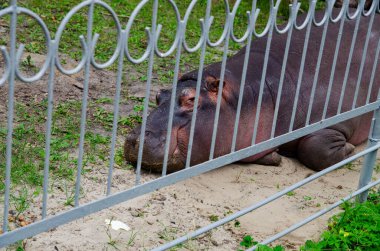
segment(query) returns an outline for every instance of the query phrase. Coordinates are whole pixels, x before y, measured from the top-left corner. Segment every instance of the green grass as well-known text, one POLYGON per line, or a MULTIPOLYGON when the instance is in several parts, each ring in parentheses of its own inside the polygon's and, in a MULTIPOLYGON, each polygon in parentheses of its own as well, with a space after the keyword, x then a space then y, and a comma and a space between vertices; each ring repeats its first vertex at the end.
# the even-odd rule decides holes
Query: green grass
MULTIPOLYGON (((13 133, 12 164, 11 175, 13 184, 24 184, 36 186, 42 186, 45 151, 45 131, 47 103, 46 100, 41 103, 33 102, 27 105, 20 103, 15 103, 15 116, 13 133)), ((50 170, 55 178, 59 178, 73 180, 76 171, 77 161, 77 154, 73 154, 79 146, 81 101, 69 101, 59 103, 54 107, 53 117, 50 154, 50 170)), ((89 101, 89 111, 84 146, 85 150, 83 172, 86 172, 86 166, 91 163, 104 162, 108 161, 109 155, 110 135, 110 131, 113 121, 113 114, 106 112, 98 104, 101 100, 89 101)), ((0 126, 0 176, 5 177, 5 158, 6 146, 5 142, 7 130, 4 124, 0 126)), ((133 117, 140 117, 141 109, 133 112, 130 116, 124 118, 120 118, 120 130, 124 130, 128 127, 134 126, 138 122, 133 117)), ((121 164, 121 152, 117 151, 117 163, 121 164)), ((0 181, 0 191, 4 191, 4 183, 0 181)))
MULTIPOLYGON (((308 240, 304 245, 300 247, 300 251, 316 251, 339 250, 353 250, 357 251, 372 250, 380 250, 380 192, 373 192, 369 194, 368 199, 365 203, 359 203, 345 202, 341 207, 344 211, 334 216, 329 220, 328 229, 322 233, 319 241, 314 241, 308 240)), ((243 238, 240 244, 241 248, 246 249, 258 244, 249 234, 243 238)), ((260 244, 258 250, 263 251, 278 251, 285 250, 285 248, 279 245, 275 247, 272 247, 260 244)))

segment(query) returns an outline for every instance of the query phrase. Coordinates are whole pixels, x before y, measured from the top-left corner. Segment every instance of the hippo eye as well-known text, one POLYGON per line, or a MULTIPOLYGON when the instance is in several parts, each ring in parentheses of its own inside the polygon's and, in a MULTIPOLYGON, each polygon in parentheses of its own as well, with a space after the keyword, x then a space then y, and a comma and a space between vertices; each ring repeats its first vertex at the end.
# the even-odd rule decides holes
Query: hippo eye
POLYGON ((195 97, 192 97, 186 100, 186 105, 190 105, 193 106, 194 104, 195 97))

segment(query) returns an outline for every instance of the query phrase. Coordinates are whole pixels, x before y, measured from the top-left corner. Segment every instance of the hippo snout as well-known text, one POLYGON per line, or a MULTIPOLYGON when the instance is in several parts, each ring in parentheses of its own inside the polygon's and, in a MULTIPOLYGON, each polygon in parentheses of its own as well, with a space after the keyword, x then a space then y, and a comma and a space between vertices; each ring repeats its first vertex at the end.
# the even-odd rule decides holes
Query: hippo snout
POLYGON ((128 134, 125 141, 124 148, 124 155, 127 161, 131 162, 132 163, 136 163, 137 161, 138 152, 139 142, 139 135, 136 135, 138 134, 131 132, 133 133, 128 134))
MULTIPOLYGON (((144 140, 142 162, 142 168, 149 171, 156 172, 161 172, 164 160, 166 137, 166 133, 155 132, 146 130, 144 140)), ((124 155, 126 160, 135 166, 137 165, 138 159, 138 155, 140 144, 140 139, 141 129, 142 128, 138 127, 127 135, 124 147, 124 155)), ((168 173, 172 172, 177 171, 183 168, 183 163, 179 157, 173 153, 169 153, 167 169, 168 173)))

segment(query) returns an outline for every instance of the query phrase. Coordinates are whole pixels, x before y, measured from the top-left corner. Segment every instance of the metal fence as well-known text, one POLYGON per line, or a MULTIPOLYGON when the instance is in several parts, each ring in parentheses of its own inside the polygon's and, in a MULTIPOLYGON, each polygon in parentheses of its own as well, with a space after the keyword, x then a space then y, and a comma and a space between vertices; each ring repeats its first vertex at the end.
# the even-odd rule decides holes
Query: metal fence
POLYGON ((132 25, 136 22, 136 17, 149 0, 143 0, 133 11, 127 24, 123 27, 113 9, 106 3, 100 0, 85 0, 68 13, 60 24, 53 39, 44 21, 37 15, 28 9, 18 6, 16 0, 12 0, 9 7, 0 10, 0 17, 10 15, 10 48, 1 47, 5 68, 0 79, 0 86, 8 84, 8 109, 7 122, 5 187, 4 200, 3 233, 0 237, 0 248, 71 221, 174 183, 249 157, 325 128, 374 111, 368 145, 366 149, 303 180, 277 193, 258 203, 207 226, 155 249, 164 250, 208 231, 258 208, 309 182, 314 180, 362 156, 366 156, 359 183, 359 188, 356 192, 272 237, 261 243, 267 244, 302 226, 353 197, 359 195, 361 202, 365 200, 369 188, 380 184, 380 180, 370 183, 380 136, 380 115, 378 94, 379 82, 376 75, 380 50, 380 40, 378 36, 373 53, 368 53, 372 30, 379 32, 379 28, 373 24, 379 9, 379 0, 374 0, 370 10, 364 10, 365 1, 360 1, 357 10, 349 10, 347 0, 336 16, 332 15, 334 1, 327 1, 323 17, 319 20, 315 16, 316 0, 310 0, 308 13, 301 22, 297 17, 300 5, 296 0, 290 6, 290 17, 285 26, 277 26, 277 12, 281 1, 270 1, 270 15, 267 25, 260 33, 255 26, 259 12, 256 6, 256 0, 252 0, 252 10, 247 13, 248 25, 245 34, 239 38, 233 33, 234 20, 241 1, 237 1, 231 9, 228 1, 224 1, 226 8, 226 20, 222 36, 215 42, 210 40, 209 33, 213 20, 211 13, 211 0, 207 1, 205 18, 200 21, 202 32, 200 39, 192 49, 186 41, 186 29, 189 18, 197 1, 192 0, 183 18, 173 0, 168 1, 176 13, 177 27, 174 42, 166 52, 160 51, 157 46, 162 26, 157 23, 158 0, 153 0, 152 26, 146 30, 148 41, 145 53, 140 58, 135 58, 131 55, 128 43, 132 25), (112 193, 111 187, 114 164, 122 76, 125 58, 134 65, 148 60, 148 67, 145 97, 150 97, 153 67, 155 57, 167 57, 175 53, 176 57, 170 105, 162 176, 152 181, 140 184, 145 132, 147 124, 149 99, 145 98, 136 172, 136 186, 122 192, 112 193), (46 141, 43 192, 42 219, 32 224, 12 231, 8 231, 8 221, 11 180, 12 139, 14 124, 14 108, 15 82, 16 78, 26 83, 32 83, 42 78, 45 74, 49 74, 48 83, 48 103, 46 123, 46 141), (50 153, 53 101, 53 93, 56 68, 64 74, 71 75, 84 70, 84 80, 75 199, 75 208, 55 215, 47 215, 50 153), (229 44, 230 40, 248 45, 244 51, 244 62, 236 109, 237 117, 231 118, 234 122, 231 152, 222 156, 214 156, 222 99, 223 85, 219 85, 209 160, 191 166, 191 158, 202 79, 206 46, 216 47, 224 44, 223 58, 220 67, 220 83, 224 82, 229 44), (104 198, 84 204, 79 204, 79 195, 83 162, 87 104, 91 68, 103 69, 108 67, 117 61, 117 76, 107 193, 104 198), (183 170, 170 174, 166 174, 176 97, 176 92, 181 54, 183 50, 192 53, 200 51, 200 59, 195 88, 196 92, 191 120, 191 126, 186 160, 183 170), (252 145, 243 148, 236 145, 240 115, 242 108, 246 77, 251 69, 249 64, 250 48, 255 38, 260 39, 266 37, 262 70, 259 83, 256 111, 251 116, 256 118, 252 130, 252 145), (17 46, 16 39, 17 16, 21 14, 25 14, 36 20, 43 30, 46 39, 47 53, 46 61, 38 72, 32 77, 24 76, 20 70, 20 59, 24 51, 24 45, 17 46), (272 37, 281 35, 285 37, 286 44, 279 81, 275 83, 278 89, 278 95, 274 105, 274 117, 269 138, 261 141, 256 140, 260 126, 259 117, 263 112, 263 93, 268 77, 267 70, 272 62, 270 57, 272 37), (288 62, 289 50, 292 44, 292 34, 300 30, 305 30, 303 45, 299 60, 300 64, 296 79, 292 108, 289 112, 289 131, 277 134, 275 126, 281 103, 280 99, 288 62), (88 18, 87 35, 80 37, 83 53, 82 59, 74 69, 65 69, 58 56, 58 50, 62 34, 73 15, 84 8, 88 8, 88 18), (116 50, 106 63, 98 63, 94 56, 99 34, 93 34, 93 18, 94 8, 97 4, 107 10, 114 20, 117 30, 116 50), (318 49, 317 60, 309 97, 310 102, 306 108, 304 125, 298 127, 294 125, 297 107, 302 97, 302 79, 305 70, 309 43, 312 26, 321 27, 322 36, 318 49), (333 94, 332 88, 336 66, 340 64, 339 53, 342 47, 348 48, 348 57, 341 77, 343 81, 336 113, 330 116, 327 113, 330 98, 333 94), (355 53, 357 40, 365 43, 357 74, 357 79, 352 106, 348 109, 342 109, 349 79, 350 67, 355 53), (339 25, 331 68, 331 73, 327 79, 319 80, 320 67, 323 63, 323 49, 331 44, 325 44, 328 26, 339 25), (312 109, 318 81, 325 81, 329 82, 320 119, 312 120, 312 109), (369 20, 365 37, 358 37, 360 20, 369 20), (368 95, 361 97, 359 92, 362 88, 362 78, 368 80, 368 95), (344 27, 348 20, 355 20, 354 31, 345 31, 344 27), (354 34, 351 42, 341 40, 343 31, 354 34), (366 64, 368 57, 373 59, 371 66, 366 64), (358 99, 366 102, 357 103, 358 99))

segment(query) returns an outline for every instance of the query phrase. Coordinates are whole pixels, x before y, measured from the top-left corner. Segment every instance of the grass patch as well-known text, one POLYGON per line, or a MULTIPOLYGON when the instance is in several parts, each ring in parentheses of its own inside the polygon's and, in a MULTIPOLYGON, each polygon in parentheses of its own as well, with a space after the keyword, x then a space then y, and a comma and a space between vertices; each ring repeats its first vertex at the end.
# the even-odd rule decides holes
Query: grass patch
MULTIPOLYGON (((35 186, 42 186, 45 155, 45 132, 47 101, 45 100, 40 103, 32 101, 27 105, 22 103, 15 103, 15 114, 13 134, 11 180, 14 185, 23 184, 35 186)), ((54 178, 73 180, 76 173, 79 141, 80 137, 80 125, 81 101, 70 100, 56 104, 53 111, 52 131, 50 149, 50 171, 54 178)), ((88 172, 88 165, 100 162, 107 162, 109 158, 110 142, 111 142, 110 131, 113 121, 113 114, 104 110, 99 104, 103 101, 96 100, 94 101, 89 101, 88 110, 87 131, 86 129, 84 148, 85 152, 82 173, 88 172)), ((6 148, 6 138, 7 132, 6 125, 2 124, 0 127, 0 175, 5 178, 6 148)), ((132 117, 120 118, 119 123, 119 130, 126 130, 141 121, 140 110, 132 112, 132 117)), ((122 164, 122 151, 116 151, 116 164, 122 164)), ((4 191, 4 180, 0 184, 0 191, 4 191)))

